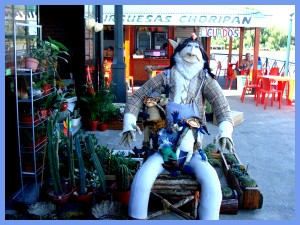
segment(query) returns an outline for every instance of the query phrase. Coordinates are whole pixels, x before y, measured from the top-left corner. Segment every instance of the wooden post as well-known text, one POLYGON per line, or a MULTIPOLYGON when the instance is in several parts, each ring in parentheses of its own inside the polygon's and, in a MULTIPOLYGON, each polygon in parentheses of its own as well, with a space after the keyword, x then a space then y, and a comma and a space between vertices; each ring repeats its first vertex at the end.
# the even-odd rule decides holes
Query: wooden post
POLYGON ((239 56, 238 60, 240 64, 241 61, 243 56, 243 49, 244 45, 243 47, 244 37, 244 33, 245 31, 243 27, 241 28, 240 29, 240 39, 239 56))
POLYGON ((256 83, 257 72, 257 68, 259 52, 260 35, 260 28, 255 28, 255 32, 254 45, 253 64, 252 79, 253 84, 254 83, 256 83))

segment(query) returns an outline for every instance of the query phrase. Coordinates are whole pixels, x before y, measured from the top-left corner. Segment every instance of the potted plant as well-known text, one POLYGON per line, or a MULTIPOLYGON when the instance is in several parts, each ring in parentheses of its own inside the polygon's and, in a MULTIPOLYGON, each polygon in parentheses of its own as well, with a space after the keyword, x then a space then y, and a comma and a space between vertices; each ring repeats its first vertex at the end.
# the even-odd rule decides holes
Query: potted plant
POLYGON ((71 120, 72 118, 72 126, 76 127, 77 126, 80 124, 81 118, 80 113, 79 115, 80 111, 80 108, 76 108, 78 109, 74 109, 73 114, 71 120))
POLYGON ((49 57, 50 51, 48 47, 46 45, 42 40, 37 40, 37 43, 36 41, 35 46, 31 47, 25 59, 25 68, 30 69, 32 69, 32 72, 36 72, 37 69, 40 64, 40 66, 46 63, 43 62, 49 57))
POLYGON ((96 148, 96 146, 94 142, 95 139, 89 134, 86 138, 87 143, 86 143, 88 151, 92 160, 93 164, 94 167, 97 172, 97 176, 99 184, 99 185, 95 191, 96 197, 96 201, 100 201, 110 199, 110 194, 107 190, 106 181, 104 170, 102 166, 102 164, 95 150, 96 148))
POLYGON ((114 199, 117 201, 121 202, 125 205, 128 205, 130 196, 130 190, 131 182, 133 177, 127 165, 123 164, 120 164, 117 170, 116 175, 116 189, 113 193, 114 199))
POLYGON ((113 93, 108 89, 101 89, 98 93, 99 99, 99 103, 98 101, 99 107, 98 115, 99 121, 99 130, 101 131, 105 131, 107 128, 107 122, 109 122, 114 116, 118 108, 113 104, 113 102, 115 99, 115 97, 113 93))
POLYGON ((25 60, 25 67, 27 68, 31 68, 33 72, 35 72, 39 65, 39 69, 41 72, 45 71, 45 67, 49 65, 49 69, 57 73, 57 59, 60 59, 59 58, 68 63, 68 60, 64 57, 62 56, 63 54, 69 56, 68 51, 69 51, 67 47, 61 43, 48 37, 48 41, 46 41, 38 39, 35 44, 35 46, 30 49, 25 60), (32 63, 32 61, 34 65, 33 67, 29 65, 28 64, 28 63, 32 63))
POLYGON ((76 200, 83 204, 90 205, 92 204, 93 196, 94 193, 93 188, 92 186, 87 186, 86 183, 86 176, 84 163, 82 155, 82 151, 79 138, 76 134, 75 139, 75 150, 77 154, 78 163, 79 173, 79 187, 76 187, 73 194, 76 200))
POLYGON ((86 95, 81 97, 80 99, 83 104, 84 108, 87 110, 88 116, 89 129, 93 131, 97 130, 98 122, 98 118, 100 109, 100 105, 99 103, 101 99, 101 97, 95 93, 96 94, 90 95, 86 95))
MULTIPOLYGON (((52 180, 53 185, 49 188, 47 192, 53 202, 58 203, 63 203, 67 202, 72 195, 73 191, 74 181, 70 176, 70 184, 62 184, 62 181, 60 173, 60 160, 59 155, 60 145, 62 141, 61 136, 61 130, 57 121, 58 116, 56 111, 53 116, 50 117, 47 126, 47 131, 48 143, 47 148, 49 164, 50 173, 52 180)), ((68 143, 67 141, 68 152, 68 156, 69 162, 72 161, 72 155, 70 155, 72 143, 72 135, 70 138, 68 143), (71 144, 70 142, 71 139, 71 144)), ((74 173, 71 162, 69 165, 69 175, 73 175, 74 173)))
POLYGON ((50 92, 51 94, 52 88, 54 77, 53 73, 50 71, 48 70, 40 74, 40 79, 39 84, 40 82, 40 87, 43 91, 43 95, 48 95, 50 92))
POLYGON ((66 110, 67 110, 68 106, 68 104, 67 97, 69 93, 67 92, 63 92, 65 93, 58 93, 56 97, 56 103, 54 104, 56 108, 60 110, 62 112, 66 110))

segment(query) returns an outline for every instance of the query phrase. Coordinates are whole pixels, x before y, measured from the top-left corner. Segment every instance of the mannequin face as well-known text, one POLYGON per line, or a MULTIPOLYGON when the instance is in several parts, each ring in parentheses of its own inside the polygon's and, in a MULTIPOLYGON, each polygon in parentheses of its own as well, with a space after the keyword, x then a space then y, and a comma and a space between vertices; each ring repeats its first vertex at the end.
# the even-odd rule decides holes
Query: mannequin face
POLYGON ((191 42, 187 44, 186 47, 181 50, 179 54, 183 60, 187 63, 192 64, 198 63, 199 61, 203 61, 203 58, 201 53, 199 44, 195 42, 191 42))

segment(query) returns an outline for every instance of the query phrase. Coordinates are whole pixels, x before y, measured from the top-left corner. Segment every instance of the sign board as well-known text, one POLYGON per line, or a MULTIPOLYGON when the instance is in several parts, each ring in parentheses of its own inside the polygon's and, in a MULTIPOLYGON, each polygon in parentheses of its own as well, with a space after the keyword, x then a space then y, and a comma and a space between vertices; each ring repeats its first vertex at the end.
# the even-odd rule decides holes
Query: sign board
MULTIPOLYGON (((266 27, 270 20, 270 16, 233 6, 199 5, 190 6, 188 5, 168 5, 164 6, 146 5, 123 5, 123 25, 157 26, 189 26, 212 27, 234 27, 238 28, 243 27, 266 27)), ((115 20, 114 11, 114 5, 104 5, 103 20, 104 25, 114 25, 115 20)))
POLYGON ((231 38, 236 38, 240 37, 240 29, 238 28, 231 28, 213 27, 201 27, 199 30, 199 37, 210 37, 231 38))

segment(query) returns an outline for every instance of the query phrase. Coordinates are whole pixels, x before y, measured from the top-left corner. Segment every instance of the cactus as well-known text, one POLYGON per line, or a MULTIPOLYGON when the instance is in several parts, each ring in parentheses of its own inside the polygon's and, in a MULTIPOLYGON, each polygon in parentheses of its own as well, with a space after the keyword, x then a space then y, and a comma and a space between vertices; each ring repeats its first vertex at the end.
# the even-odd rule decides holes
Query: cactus
POLYGON ((66 143, 67 149, 68 159, 69 173, 70 179, 70 183, 73 188, 75 187, 74 167, 74 161, 73 144, 73 136, 70 127, 70 113, 68 113, 67 121, 68 121, 67 127, 68 131, 68 135, 66 143))
POLYGON ((248 176, 242 176, 241 178, 240 176, 241 185, 244 187, 255 187, 257 186, 256 181, 255 179, 251 178, 248 176))
POLYGON ((228 154, 224 154, 226 160, 229 165, 234 164, 238 162, 234 154, 230 153, 226 153, 228 154))
POLYGON ((229 197, 233 195, 233 192, 231 188, 229 187, 222 187, 222 193, 223 197, 229 197))
POLYGON ((60 182, 59 165, 58 148, 59 150, 59 138, 60 134, 59 131, 59 127, 57 123, 57 113, 53 113, 55 114, 53 116, 49 118, 49 123, 48 121, 47 127, 48 145, 48 156, 49 162, 50 172, 53 182, 54 190, 56 194, 62 194, 62 187, 60 182))
POLYGON ((128 167, 124 164, 121 164, 118 169, 117 171, 116 178, 117 186, 118 190, 122 191, 126 191, 130 189, 130 186, 131 174, 128 167))
POLYGON ((106 193, 107 192, 106 190, 105 175, 102 167, 98 157, 96 153, 95 152, 95 147, 93 142, 93 138, 89 135, 88 134, 87 141, 87 148, 91 155, 92 160, 97 172, 99 178, 100 184, 100 186, 102 193, 106 193))
POLYGON ((81 148, 80 143, 78 136, 76 136, 75 139, 75 149, 77 154, 78 160, 79 173, 80 181, 80 195, 86 194, 87 191, 86 186, 85 171, 84 164, 81 152, 81 148))

